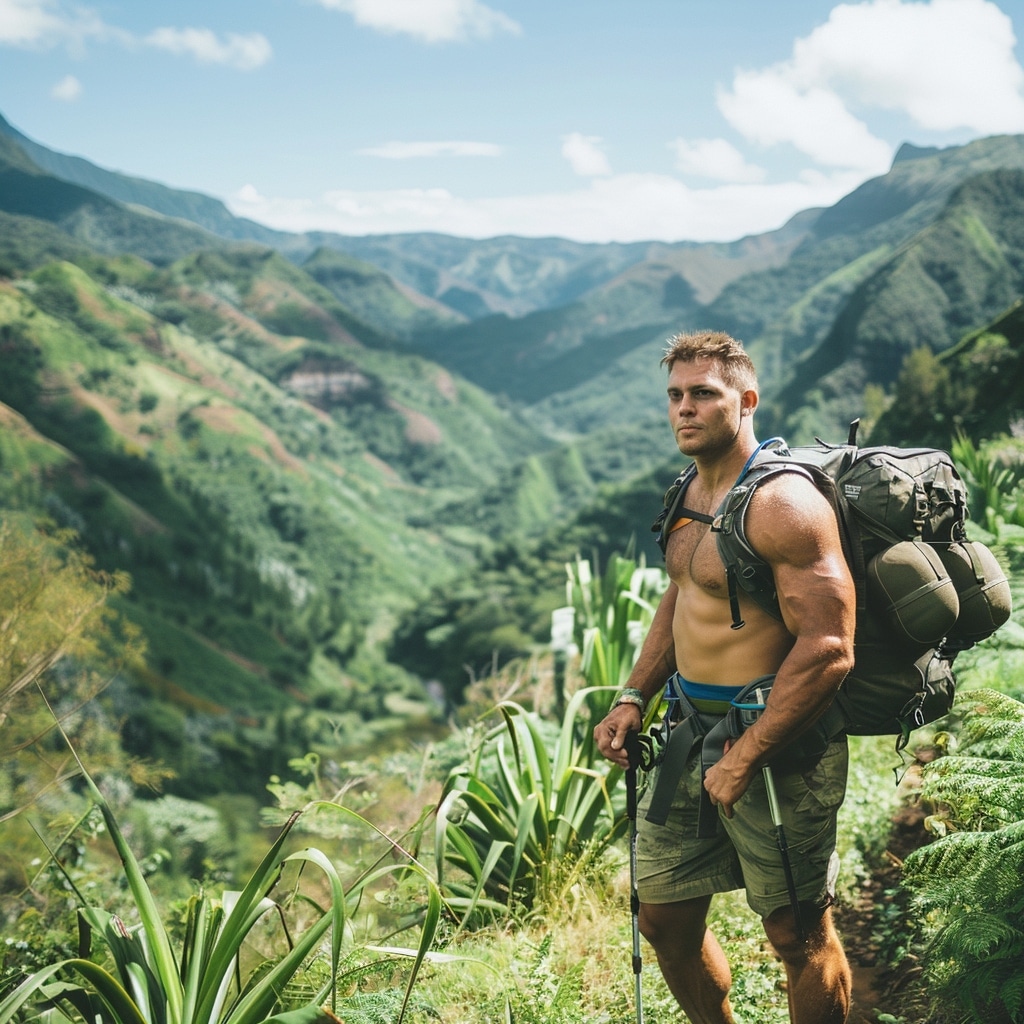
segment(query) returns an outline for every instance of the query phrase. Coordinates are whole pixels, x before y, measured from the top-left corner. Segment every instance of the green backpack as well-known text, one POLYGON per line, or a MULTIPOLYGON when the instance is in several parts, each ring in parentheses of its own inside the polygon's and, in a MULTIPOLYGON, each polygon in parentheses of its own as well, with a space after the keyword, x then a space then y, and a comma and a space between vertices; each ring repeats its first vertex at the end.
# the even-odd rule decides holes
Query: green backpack
POLYGON ((666 494, 664 508, 652 527, 664 554, 671 525, 683 515, 711 524, 726 571, 734 628, 743 627, 738 597, 740 589, 776 619, 781 617, 771 570, 747 542, 744 519, 754 490, 765 480, 780 472, 797 472, 814 482, 833 508, 857 593, 855 666, 842 685, 830 712, 829 727, 853 735, 897 735, 897 748, 903 748, 912 729, 940 718, 950 710, 955 694, 954 659, 959 652, 988 637, 1010 617, 1010 585, 990 549, 966 538, 965 524, 967 490, 949 454, 936 448, 857 447, 855 420, 846 444, 788 447, 779 437, 761 444, 713 517, 692 511, 682 504, 696 467, 687 467, 666 494))

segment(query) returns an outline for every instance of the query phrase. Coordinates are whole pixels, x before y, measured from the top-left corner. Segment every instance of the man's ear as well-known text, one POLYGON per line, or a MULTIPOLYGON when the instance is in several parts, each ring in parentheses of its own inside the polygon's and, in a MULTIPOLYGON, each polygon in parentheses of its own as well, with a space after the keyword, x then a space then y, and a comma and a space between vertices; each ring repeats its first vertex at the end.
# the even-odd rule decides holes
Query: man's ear
POLYGON ((759 401, 759 397, 758 392, 751 390, 745 390, 741 396, 741 415, 746 416, 752 415, 756 409, 759 401))

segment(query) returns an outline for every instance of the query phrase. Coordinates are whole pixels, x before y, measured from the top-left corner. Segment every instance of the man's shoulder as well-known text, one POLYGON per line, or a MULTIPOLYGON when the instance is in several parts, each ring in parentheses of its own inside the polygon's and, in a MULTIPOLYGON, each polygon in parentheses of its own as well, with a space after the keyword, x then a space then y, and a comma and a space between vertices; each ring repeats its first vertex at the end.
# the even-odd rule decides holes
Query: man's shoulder
POLYGON ((836 520, 834 508, 809 473, 795 467, 771 473, 757 482, 747 506, 744 526, 749 540, 756 543, 755 537, 764 538, 766 534, 777 537, 790 531, 811 532, 833 528, 836 520))
POLYGON ((746 485, 751 487, 753 491, 751 501, 763 504, 769 502, 807 504, 812 507, 823 503, 827 506, 828 502, 811 471, 798 464, 789 465, 777 463, 756 468, 749 477, 739 482, 740 486, 746 485))

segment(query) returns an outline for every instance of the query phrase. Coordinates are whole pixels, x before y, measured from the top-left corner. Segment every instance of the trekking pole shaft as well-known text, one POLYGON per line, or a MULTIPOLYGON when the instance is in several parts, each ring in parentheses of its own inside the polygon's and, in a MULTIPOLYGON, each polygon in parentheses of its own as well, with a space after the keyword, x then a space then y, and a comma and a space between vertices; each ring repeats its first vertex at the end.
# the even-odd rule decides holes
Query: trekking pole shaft
POLYGON ((775 830, 790 902, 793 910, 795 925, 798 938, 803 941, 806 937, 800 905, 796 889, 788 847, 772 770, 769 765, 764 765, 763 773, 771 817, 775 830))
POLYGON ((642 967, 642 958, 640 949, 639 916, 640 905, 637 884, 637 764, 639 760, 639 749, 635 733, 627 735, 627 748, 629 755, 629 764, 625 773, 627 800, 627 816, 630 822, 630 896, 632 939, 632 968, 634 977, 636 1020, 638 1024, 644 1024, 641 977, 642 967))

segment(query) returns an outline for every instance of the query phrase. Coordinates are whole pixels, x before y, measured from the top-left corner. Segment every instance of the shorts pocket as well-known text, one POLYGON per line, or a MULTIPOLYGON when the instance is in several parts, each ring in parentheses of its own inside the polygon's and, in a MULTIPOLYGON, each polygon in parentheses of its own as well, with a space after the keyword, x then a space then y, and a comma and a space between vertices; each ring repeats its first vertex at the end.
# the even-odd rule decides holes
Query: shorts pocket
POLYGON ((836 812, 845 798, 848 769, 848 748, 845 738, 831 743, 817 764, 809 771, 795 774, 792 778, 795 787, 802 791, 794 802, 796 813, 819 814, 823 811, 830 813, 836 812))

